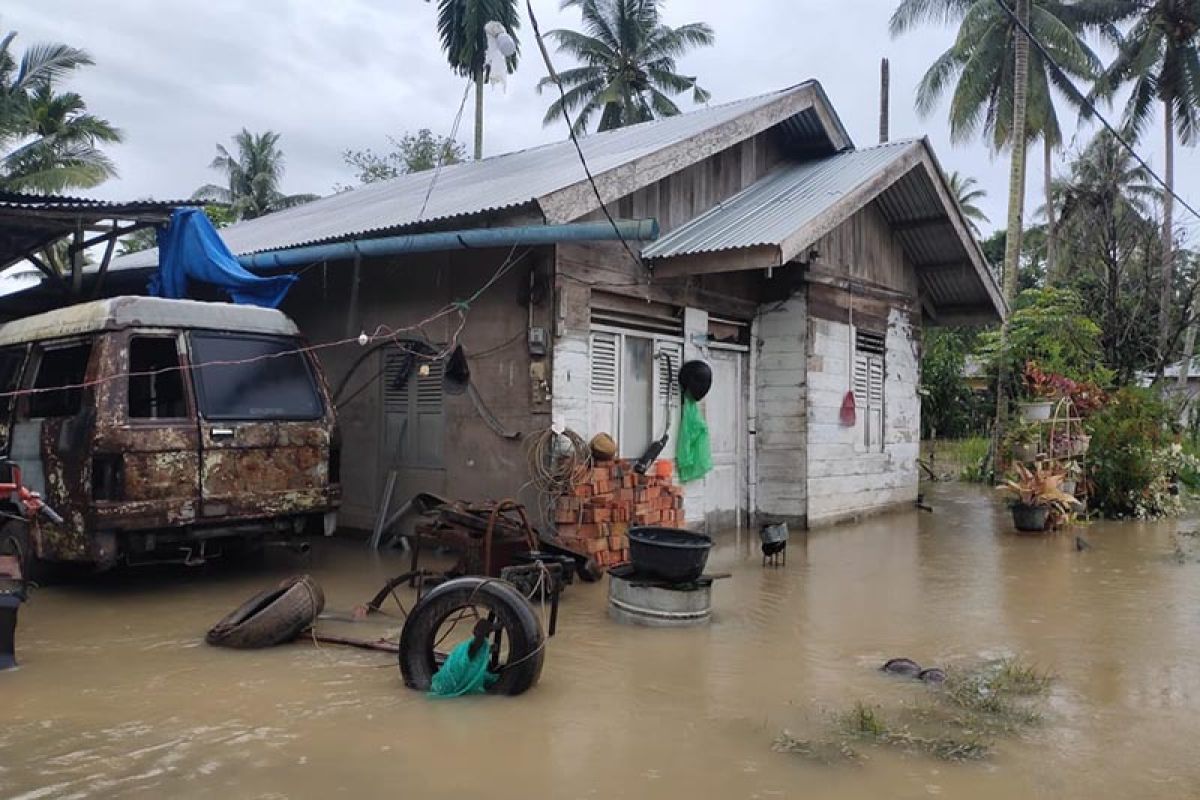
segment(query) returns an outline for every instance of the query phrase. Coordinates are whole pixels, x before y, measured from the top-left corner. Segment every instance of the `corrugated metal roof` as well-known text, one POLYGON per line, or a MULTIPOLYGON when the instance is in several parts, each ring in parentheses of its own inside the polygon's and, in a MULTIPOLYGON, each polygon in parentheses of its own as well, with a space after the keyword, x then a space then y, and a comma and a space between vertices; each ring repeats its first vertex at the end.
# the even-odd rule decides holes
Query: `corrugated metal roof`
MULTIPOLYGON (((816 225, 845 198, 865 189, 867 184, 900 161, 927 155, 930 169, 915 166, 874 197, 864 195, 864 204, 873 201, 889 223, 910 261, 916 268, 929 302, 936 308, 962 312, 991 309, 1003 314, 998 288, 975 242, 963 239, 955 225, 956 208, 946 206, 935 184, 941 171, 924 139, 900 141, 808 161, 786 163, 733 197, 664 236, 643 250, 646 259, 665 259, 757 247, 778 247, 780 264, 796 256, 784 247, 803 248, 813 243, 791 240, 811 225, 816 225)), ((858 206, 843 209, 847 217, 858 210, 858 206)))
POLYGON ((115 212, 136 213, 152 213, 162 211, 169 211, 179 206, 193 205, 195 201, 185 200, 158 201, 154 200, 119 201, 109 201, 65 195, 47 195, 17 192, 0 191, 0 210, 5 208, 25 211, 36 210, 79 212, 97 211, 102 212, 108 216, 121 216, 115 212))
MULTIPOLYGON (((220 234, 232 251, 239 255, 385 232, 412 226, 519 207, 587 180, 573 143, 566 141, 443 168, 430 195, 429 189, 435 173, 427 171, 369 185, 225 228, 220 234), (422 213, 427 193, 429 203, 422 213)), ((580 138, 580 144, 592 172, 596 177, 756 111, 786 97, 814 92, 821 102, 827 102, 818 83, 811 81, 780 91, 580 138)), ((780 122, 788 120, 794 137, 822 135, 850 142, 831 108, 827 109, 837 129, 828 132, 816 114, 804 114, 811 106, 790 111, 780 122)), ((114 259, 113 270, 153 266, 158 262, 155 250, 114 259)), ((758 131, 748 129, 740 132, 748 138, 758 131)))
POLYGON ((11 192, 0 192, 0 269, 5 267, 54 242, 72 235, 81 223, 88 224, 111 219, 136 221, 166 219, 172 209, 188 202, 143 200, 126 202, 117 202, 58 195, 45 195, 11 192))
POLYGON ((766 245, 778 245, 827 210, 845 196, 899 159, 921 146, 919 141, 908 140, 856 151, 851 151, 823 159, 782 166, 725 202, 718 205, 643 249, 643 256, 650 259, 704 253, 766 245))

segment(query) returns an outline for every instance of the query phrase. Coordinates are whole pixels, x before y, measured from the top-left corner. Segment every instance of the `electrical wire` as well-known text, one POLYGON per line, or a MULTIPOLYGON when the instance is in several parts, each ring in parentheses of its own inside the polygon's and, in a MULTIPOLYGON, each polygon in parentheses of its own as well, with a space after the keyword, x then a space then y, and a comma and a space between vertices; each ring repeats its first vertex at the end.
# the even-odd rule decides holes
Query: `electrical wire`
MULTIPOLYGON (((438 147, 438 154, 436 164, 419 213, 417 217, 417 223, 422 220, 444 164, 446 146, 438 147)), ((471 80, 468 80, 456 115, 453 121, 449 138, 451 143, 456 142, 466 102, 473 84, 471 80)))
POLYGON ((1122 147, 1128 151, 1131 155, 1150 176, 1184 208, 1200 221, 1200 213, 1171 188, 1164 179, 1158 175, 1126 139, 1100 112, 1092 101, 1077 89, 1063 70, 1029 27, 1004 0, 994 0, 1004 12, 1024 34, 1046 62, 1066 85, 1071 87, 1079 102, 1084 105, 1089 115, 1095 116, 1122 147))
POLYGON ((360 336, 350 337, 239 359, 214 360, 149 370, 133 370, 115 373, 87 381, 47 387, 33 387, 0 392, 0 399, 29 396, 54 392, 89 389, 120 380, 138 377, 153 377, 173 373, 191 373, 208 367, 239 366, 271 360, 318 352, 352 344, 366 346, 375 343, 390 344, 401 350, 434 361, 442 360, 449 356, 457 346, 471 306, 529 253, 530 248, 514 259, 515 244, 505 260, 482 286, 466 299, 452 302, 428 317, 412 325, 395 328, 381 324, 368 334, 364 331, 360 336), (422 330, 425 325, 458 313, 460 321, 444 348, 431 355, 410 350, 405 347, 401 334, 422 330))
POLYGON ((538 46, 549 76, 559 90, 562 115, 567 124, 568 133, 583 167, 585 174, 602 211, 631 259, 639 267, 650 272, 638 254, 636 254, 620 230, 601 194, 578 139, 573 122, 567 108, 566 93, 560 77, 554 67, 544 42, 540 27, 532 6, 532 0, 526 0, 527 11, 538 46))

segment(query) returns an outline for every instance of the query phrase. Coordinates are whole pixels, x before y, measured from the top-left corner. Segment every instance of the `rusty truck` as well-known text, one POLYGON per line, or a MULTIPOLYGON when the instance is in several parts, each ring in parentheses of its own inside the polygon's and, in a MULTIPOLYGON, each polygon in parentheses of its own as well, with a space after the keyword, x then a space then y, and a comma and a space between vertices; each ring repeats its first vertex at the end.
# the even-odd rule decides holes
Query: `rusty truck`
POLYGON ((139 297, 120 297, 73 305, 0 325, 0 449, 4 462, 63 522, 24 518, 18 508, 0 508, 6 519, 0 530, 0 555, 18 555, 28 577, 36 577, 58 562, 104 570, 119 565, 172 561, 195 564, 220 555, 255 550, 269 543, 300 545, 310 534, 333 532, 340 498, 338 440, 335 413, 320 365, 293 322, 279 310, 232 304, 139 297))

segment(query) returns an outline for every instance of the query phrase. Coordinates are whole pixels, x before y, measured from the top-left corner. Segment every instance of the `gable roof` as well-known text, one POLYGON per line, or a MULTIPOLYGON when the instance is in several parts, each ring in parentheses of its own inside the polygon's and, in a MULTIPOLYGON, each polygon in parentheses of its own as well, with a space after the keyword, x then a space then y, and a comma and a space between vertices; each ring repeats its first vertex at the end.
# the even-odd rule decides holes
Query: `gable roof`
MULTIPOLYGON (((221 237, 237 255, 402 231, 486 213, 525 208, 537 211, 549 223, 570 222, 599 207, 571 140, 445 167, 437 173, 426 171, 368 185, 221 229, 221 237)), ((810 80, 787 89, 580 138, 580 145, 605 202, 617 199, 770 128, 780 126, 788 140, 789 150, 797 155, 829 154, 854 146, 818 82, 810 80)), ((114 260, 113 270, 155 266, 157 251, 146 251, 114 260)))
POLYGON ((927 313, 953 322, 1003 317, 1007 310, 994 276, 949 187, 927 139, 914 139, 845 152, 813 161, 785 163, 738 194, 674 230, 643 250, 643 256, 651 261, 656 273, 666 276, 729 268, 730 259, 702 259, 717 252, 737 253, 739 270, 779 267, 801 257, 808 248, 866 206, 875 202, 921 280, 927 313))

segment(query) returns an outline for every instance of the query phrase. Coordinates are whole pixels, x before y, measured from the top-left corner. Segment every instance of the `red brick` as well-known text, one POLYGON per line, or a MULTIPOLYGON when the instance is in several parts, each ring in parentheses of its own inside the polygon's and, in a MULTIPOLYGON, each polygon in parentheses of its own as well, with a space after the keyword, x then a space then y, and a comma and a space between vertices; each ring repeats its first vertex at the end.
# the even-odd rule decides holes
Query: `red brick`
POLYGON ((586 543, 584 540, 574 536, 560 536, 561 544, 568 549, 579 552, 587 552, 586 543))
POLYGON ((627 534, 630 527, 627 521, 622 521, 618 522, 614 522, 611 527, 613 534, 623 536, 627 534))
POLYGON ((593 539, 588 539, 585 544, 587 552, 594 554, 608 551, 608 540, 603 538, 595 538, 593 539))
POLYGON ((574 538, 578 536, 578 526, 575 524, 561 524, 557 526, 556 531, 560 538, 574 538))

